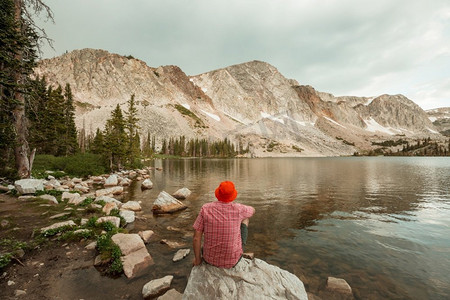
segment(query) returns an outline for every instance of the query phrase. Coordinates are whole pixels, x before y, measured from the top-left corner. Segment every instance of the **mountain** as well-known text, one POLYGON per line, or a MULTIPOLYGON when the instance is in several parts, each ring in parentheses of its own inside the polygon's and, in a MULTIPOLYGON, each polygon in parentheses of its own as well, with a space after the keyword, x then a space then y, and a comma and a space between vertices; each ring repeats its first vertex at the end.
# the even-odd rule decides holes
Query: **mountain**
POLYGON ((431 122, 433 122, 433 123, 440 133, 446 136, 450 136, 450 107, 442 107, 444 108, 440 108, 428 110, 426 112, 431 122))
POLYGON ((140 120, 141 134, 149 133, 156 136, 159 141, 172 136, 201 137, 212 139, 222 139, 226 137, 245 146, 250 144, 251 156, 276 156, 280 155, 317 156, 351 155, 356 151, 372 149, 372 142, 391 139, 423 137, 427 136, 442 137, 425 112, 412 101, 401 95, 382 95, 378 97, 336 97, 331 94, 317 91, 311 86, 301 85, 295 80, 285 78, 276 68, 265 62, 253 61, 189 77, 177 66, 148 67, 142 60, 110 53, 104 50, 84 49, 70 52, 58 57, 40 61, 35 70, 35 75, 44 76, 51 85, 70 83, 76 103, 76 126, 92 134, 98 128, 102 129, 112 110, 118 104, 126 111, 126 102, 135 93, 140 120))

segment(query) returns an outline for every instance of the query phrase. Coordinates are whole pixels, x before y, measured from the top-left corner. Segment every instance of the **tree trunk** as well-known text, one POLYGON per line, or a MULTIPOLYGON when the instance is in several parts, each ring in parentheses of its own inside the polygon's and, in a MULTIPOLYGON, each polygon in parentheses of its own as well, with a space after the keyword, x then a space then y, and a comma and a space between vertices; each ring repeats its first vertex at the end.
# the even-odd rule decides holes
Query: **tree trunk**
MULTIPOLYGON (((15 72, 14 78, 17 85, 16 89, 14 93, 14 97, 17 102, 17 106, 13 111, 14 124, 16 137, 15 150, 14 148, 16 167, 19 178, 26 178, 30 177, 30 166, 28 156, 29 151, 30 151, 27 139, 28 132, 27 121, 25 114, 25 97, 23 93, 20 89, 23 87, 24 81, 24 76, 19 68, 15 72)), ((22 0, 14 0, 15 8, 15 19, 18 25, 17 31, 22 31, 22 10, 23 4, 22 0)), ((20 49, 17 53, 15 58, 19 61, 23 61, 23 54, 20 49)))

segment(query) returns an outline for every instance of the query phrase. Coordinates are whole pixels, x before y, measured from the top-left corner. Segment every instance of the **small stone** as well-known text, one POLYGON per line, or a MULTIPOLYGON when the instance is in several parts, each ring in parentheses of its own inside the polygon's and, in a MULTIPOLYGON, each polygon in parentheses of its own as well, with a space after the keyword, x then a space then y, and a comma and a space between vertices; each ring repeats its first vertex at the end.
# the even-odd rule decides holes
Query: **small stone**
POLYGON ((9 286, 15 285, 15 282, 10 280, 7 282, 8 287, 9 286))
POLYGON ((185 187, 176 191, 172 196, 177 199, 185 199, 191 195, 191 191, 187 188, 185 187))
POLYGON ((140 205, 137 201, 129 201, 125 203, 121 206, 121 209, 133 211, 141 211, 142 209, 140 205))
POLYGON ((96 248, 97 244, 97 243, 98 242, 94 241, 90 243, 86 246, 85 245, 85 249, 90 250, 94 250, 96 248))
POLYGON ((244 253, 241 255, 245 258, 253 260, 254 258, 254 253, 244 253))
POLYGON ((105 222, 110 222, 118 228, 120 227, 120 218, 113 216, 108 216, 104 217, 100 217, 97 221, 97 224, 105 222))
POLYGON ((40 199, 43 199, 49 201, 51 203, 58 204, 58 203, 57 199, 53 196, 49 195, 46 194, 46 195, 39 196, 40 199))
POLYGON ((112 175, 110 175, 105 181, 104 185, 105 187, 116 186, 118 185, 118 176, 114 174, 112 175))
POLYGON ((132 223, 135 221, 135 212, 133 211, 127 210, 123 210, 121 209, 119 213, 120 216, 125 219, 125 220, 127 224, 132 223))
POLYGON ((67 216, 71 214, 70 212, 66 212, 64 213, 60 213, 53 216, 49 217, 49 219, 56 219, 62 217, 67 216))
POLYGON ((26 291, 22 290, 17 290, 16 289, 15 294, 16 297, 26 295, 26 291))
POLYGON ((336 293, 347 295, 352 295, 352 290, 349 284, 343 279, 342 278, 328 277, 327 282, 326 289, 331 292, 336 293))
POLYGON ((177 251, 172 260, 174 261, 172 262, 176 262, 181 260, 186 257, 190 253, 190 249, 181 249, 177 251))
POLYGON ((68 221, 56 223, 46 227, 40 229, 42 233, 49 230, 58 228, 66 226, 68 226, 72 227, 77 225, 71 220, 68 221))
POLYGON ((103 206, 102 210, 106 215, 110 215, 111 211, 114 209, 118 209, 118 207, 116 203, 114 202, 109 202, 107 203, 106 203, 104 207, 103 206))
POLYGON ((186 243, 181 243, 174 241, 170 241, 166 239, 162 239, 160 242, 160 243, 168 245, 171 248, 180 248, 186 245, 184 244, 186 243))
POLYGON ((84 218, 82 218, 80 222, 81 227, 82 226, 88 223, 88 219, 84 218))
POLYGON ((144 231, 139 231, 139 233, 138 233, 140 237, 141 237, 144 242, 144 243, 148 243, 151 237, 154 233, 152 230, 148 230, 144 231))
POLYGON ((161 296, 156 299, 158 300, 181 300, 183 295, 181 293, 174 289, 171 289, 166 292, 166 293, 161 296))
POLYGON ((173 276, 169 275, 162 278, 153 280, 145 284, 142 290, 143 297, 145 298, 150 297, 154 297, 164 292, 164 291, 169 289, 172 281, 173 280, 173 276))
POLYGON ((141 189, 151 189, 153 188, 153 184, 151 180, 150 179, 146 179, 142 182, 141 187, 141 189))

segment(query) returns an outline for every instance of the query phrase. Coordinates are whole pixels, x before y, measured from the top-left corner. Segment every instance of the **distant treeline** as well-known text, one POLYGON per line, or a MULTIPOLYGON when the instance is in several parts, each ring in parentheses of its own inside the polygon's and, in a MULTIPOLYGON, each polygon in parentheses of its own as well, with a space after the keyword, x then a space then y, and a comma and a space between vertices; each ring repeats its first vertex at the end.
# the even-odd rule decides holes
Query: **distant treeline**
POLYGON ((450 156, 450 140, 444 142, 440 141, 432 140, 430 137, 422 139, 418 139, 414 142, 410 142, 405 140, 400 140, 394 141, 390 140, 378 143, 373 141, 372 145, 379 145, 384 147, 372 150, 367 153, 356 153, 353 155, 358 156, 364 155, 371 156, 376 156, 380 155, 389 156, 450 156), (396 151, 386 147, 393 146, 397 146, 399 145, 403 145, 402 148, 398 148, 396 151))

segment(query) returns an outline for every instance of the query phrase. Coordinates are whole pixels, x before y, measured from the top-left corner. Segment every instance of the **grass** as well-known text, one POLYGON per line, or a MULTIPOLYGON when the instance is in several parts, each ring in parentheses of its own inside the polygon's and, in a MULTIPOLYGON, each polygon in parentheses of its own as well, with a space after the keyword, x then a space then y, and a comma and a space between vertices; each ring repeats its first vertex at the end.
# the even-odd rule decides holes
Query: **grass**
POLYGON ((198 127, 207 128, 207 127, 200 118, 191 111, 183 106, 179 104, 175 104, 174 107, 183 115, 185 115, 195 120, 195 125, 193 126, 198 127))

